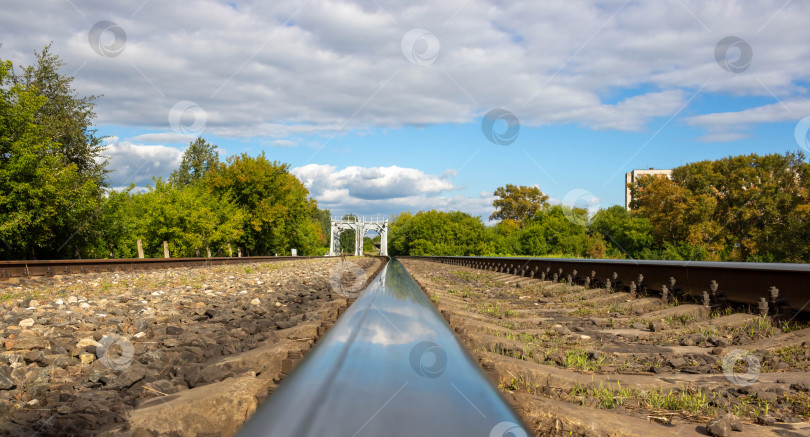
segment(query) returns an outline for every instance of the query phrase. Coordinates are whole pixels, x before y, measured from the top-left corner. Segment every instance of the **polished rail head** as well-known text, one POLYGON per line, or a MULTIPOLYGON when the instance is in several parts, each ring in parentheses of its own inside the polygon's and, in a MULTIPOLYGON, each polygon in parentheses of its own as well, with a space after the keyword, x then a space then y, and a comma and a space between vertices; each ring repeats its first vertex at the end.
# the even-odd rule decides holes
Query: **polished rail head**
POLYGON ((350 436, 411 435, 444 435, 449 436, 496 435, 502 428, 516 436, 527 434, 521 422, 456 338, 429 300, 399 262, 393 260, 380 274, 318 344, 281 384, 237 435, 244 436, 292 435, 297 436, 343 435, 350 436))

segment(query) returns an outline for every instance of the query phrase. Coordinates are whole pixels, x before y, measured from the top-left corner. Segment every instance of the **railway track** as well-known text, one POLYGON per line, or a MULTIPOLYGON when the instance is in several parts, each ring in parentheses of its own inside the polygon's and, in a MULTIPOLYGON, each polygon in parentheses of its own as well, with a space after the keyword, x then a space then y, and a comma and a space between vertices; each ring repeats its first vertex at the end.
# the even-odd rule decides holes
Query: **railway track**
MULTIPOLYGON (((391 262, 364 292, 349 287, 351 306, 336 313, 342 315, 311 350, 292 351, 280 365, 282 383, 240 431, 241 435, 590 435, 648 435, 653 434, 706 435, 713 419, 729 412, 741 421, 742 435, 810 435, 810 328, 801 299, 801 281, 808 273, 804 266, 754 265, 754 274, 735 264, 670 263, 504 258, 411 257, 391 262)), ((25 273, 7 277, 136 270, 306 258, 302 257, 249 257, 204 259, 56 261, 21 263, 25 273)), ((155 405, 168 418, 184 408, 169 396, 155 405)), ((146 404, 140 417, 151 417, 146 404)))
POLYGON ((805 266, 756 266, 760 275, 751 291, 732 276, 753 277, 739 266, 693 263, 644 263, 508 258, 412 257, 400 259, 453 328, 458 338, 511 397, 523 419, 536 435, 647 435, 652 434, 705 435, 736 423, 712 423, 729 412, 726 422, 739 421, 744 435, 810 435, 810 328, 795 281, 807 275, 805 266), (767 300, 764 308, 758 305, 763 283, 789 292, 767 300), (639 274, 650 280, 632 284, 639 274), (712 279, 721 286, 709 290, 712 279), (674 275, 676 288, 667 280, 674 275), (587 277, 573 270, 590 272, 587 277))
POLYGON ((443 435, 462 436, 511 435, 517 437, 527 435, 520 420, 487 380, 485 375, 470 357, 414 281, 398 261, 392 261, 345 312, 334 326, 240 431, 239 436, 268 436, 273 435, 318 436, 443 435))
POLYGON ((555 283, 559 282, 591 288, 605 288, 642 296, 652 295, 659 296, 665 301, 687 298, 699 301, 707 306, 734 304, 756 305, 759 313, 775 315, 787 310, 798 312, 810 310, 810 265, 803 264, 719 262, 577 259, 483 257, 409 257, 415 259, 420 259, 549 281, 555 283))
POLYGON ((125 272, 199 266, 213 266, 235 264, 317 258, 320 257, 296 256, 253 256, 251 257, 222 257, 200 258, 158 258, 124 259, 38 260, 26 260, 0 261, 0 280, 15 278, 23 278, 35 276, 48 276, 81 273, 125 272))

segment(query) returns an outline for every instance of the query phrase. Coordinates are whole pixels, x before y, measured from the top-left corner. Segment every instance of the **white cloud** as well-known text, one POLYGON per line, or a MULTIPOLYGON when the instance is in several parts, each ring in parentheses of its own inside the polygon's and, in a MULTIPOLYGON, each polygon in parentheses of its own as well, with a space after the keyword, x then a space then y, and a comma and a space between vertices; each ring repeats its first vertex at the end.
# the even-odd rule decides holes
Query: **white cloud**
MULTIPOLYGON (((3 58, 28 65, 33 53, 50 40, 76 77, 75 88, 81 92, 104 95, 98 102, 98 124, 168 130, 168 110, 181 99, 193 102, 206 112, 205 133, 225 137, 267 137, 281 139, 297 134, 326 134, 369 127, 468 122, 497 106, 511 111, 526 125, 574 123, 600 130, 642 130, 652 117, 666 117, 675 112, 696 92, 779 98, 786 101, 803 93, 810 65, 810 28, 806 24, 810 3, 773 0, 737 4, 721 0, 669 0, 665 2, 630 2, 619 0, 574 0, 552 4, 531 1, 493 2, 482 0, 388 2, 382 7, 368 0, 308 2, 282 0, 271 3, 200 0, 189 2, 148 2, 140 9, 127 4, 51 2, 46 9, 24 1, 6 2, 0 21, 3 58), (754 59, 749 70, 739 75, 723 71, 714 59, 715 44, 726 35, 738 35, 751 45, 754 59), (118 23, 128 36, 121 56, 105 59, 88 45, 88 30, 100 16, 118 23), (441 45, 434 64, 414 66, 402 54, 401 37, 415 26, 432 31, 441 45)), ((150 136, 132 141, 171 143, 181 137, 150 136)))
POLYGON ((751 108, 739 111, 707 114, 689 117, 684 120, 691 125, 703 127, 707 129, 714 129, 728 127, 736 127, 766 122, 795 121, 807 115, 810 115, 810 99, 803 99, 799 100, 787 100, 751 108))
POLYGON ((685 118, 687 124, 700 127, 706 130, 707 134, 698 139, 704 142, 724 142, 741 140, 749 137, 748 131, 757 124, 762 123, 793 121, 798 122, 804 115, 810 115, 810 99, 792 99, 755 107, 743 110, 699 115, 685 118))
POLYGON ((474 215, 488 215, 492 209, 492 193, 481 192, 481 196, 472 198, 459 194, 448 196, 449 193, 460 189, 447 179, 455 172, 447 170, 440 176, 426 174, 417 169, 394 166, 386 167, 365 167, 353 166, 338 170, 336 166, 315 164, 310 164, 291 170, 310 191, 310 195, 319 202, 320 207, 329 209, 336 214, 351 212, 370 215, 376 214, 389 215, 404 211, 414 212, 432 209, 465 211, 474 215))
POLYGON ((137 145, 130 142, 113 142, 107 144, 103 155, 110 160, 106 168, 113 170, 108 176, 113 187, 125 187, 131 183, 142 186, 150 182, 153 176, 159 176, 165 178, 181 164, 183 151, 162 145, 137 145))
POLYGON ((322 196, 329 200, 335 195, 340 194, 363 200, 376 200, 408 197, 423 194, 428 195, 458 189, 452 183, 444 178, 426 174, 417 169, 394 166, 386 167, 365 167, 353 166, 337 171, 335 166, 315 164, 310 164, 305 166, 292 169, 293 174, 299 177, 316 198, 322 196))

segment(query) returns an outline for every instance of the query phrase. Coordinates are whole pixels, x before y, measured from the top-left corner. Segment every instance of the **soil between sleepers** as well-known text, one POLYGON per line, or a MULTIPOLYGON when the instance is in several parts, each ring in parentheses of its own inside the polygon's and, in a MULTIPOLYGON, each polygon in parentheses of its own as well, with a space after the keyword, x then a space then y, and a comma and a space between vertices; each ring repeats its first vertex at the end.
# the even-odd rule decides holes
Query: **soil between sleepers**
POLYGON ((774 320, 740 312, 733 308, 707 308, 694 304, 666 304, 656 297, 632 297, 627 293, 547 282, 512 275, 414 259, 400 259, 447 320, 455 332, 537 435, 635 435, 648 437, 651 432, 682 435, 709 435, 711 431, 722 434, 724 423, 711 423, 728 413, 734 414, 722 420, 741 421, 742 431, 733 435, 810 435, 810 347, 810 325, 805 321, 774 320), (753 367, 748 380, 749 363, 760 363, 758 373, 753 367), (728 378, 723 371, 724 360, 731 365, 728 378))

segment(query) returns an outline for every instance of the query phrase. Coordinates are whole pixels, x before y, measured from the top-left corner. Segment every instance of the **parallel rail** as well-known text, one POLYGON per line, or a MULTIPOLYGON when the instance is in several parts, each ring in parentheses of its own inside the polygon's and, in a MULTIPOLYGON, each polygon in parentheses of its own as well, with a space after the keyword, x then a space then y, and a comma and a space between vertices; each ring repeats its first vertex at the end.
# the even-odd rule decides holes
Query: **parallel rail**
POLYGON ((687 295, 702 299, 705 305, 728 303, 757 305, 760 312, 774 314, 786 309, 801 312, 810 311, 810 264, 719 262, 626 260, 502 257, 463 257, 441 256, 423 257, 417 256, 408 258, 420 259, 554 281, 563 281, 581 285, 606 287, 633 293, 659 295, 666 299, 674 296, 687 295))
POLYGON ((323 257, 293 256, 254 256, 250 257, 222 257, 200 258, 154 258, 132 259, 104 259, 60 260, 0 261, 0 280, 17 277, 46 276, 80 273, 126 272, 184 267, 235 264, 318 258, 323 257))

